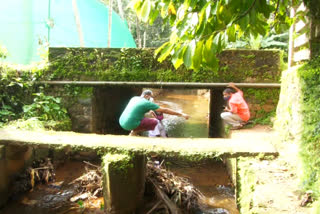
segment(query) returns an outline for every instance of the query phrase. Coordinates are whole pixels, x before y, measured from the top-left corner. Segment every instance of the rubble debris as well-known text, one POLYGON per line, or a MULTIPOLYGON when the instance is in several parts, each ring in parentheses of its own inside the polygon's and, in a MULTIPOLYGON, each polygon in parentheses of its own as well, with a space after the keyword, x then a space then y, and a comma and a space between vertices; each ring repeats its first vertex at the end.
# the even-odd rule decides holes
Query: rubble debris
POLYGON ((182 209, 185 213, 193 213, 193 211, 199 209, 199 198, 203 197, 202 193, 189 182, 187 178, 180 177, 175 175, 171 172, 163 168, 162 167, 162 163, 158 165, 158 162, 149 161, 147 164, 147 181, 151 182, 155 188, 157 197, 167 206, 170 211, 169 213, 180 213, 182 209), (170 199, 171 202, 168 201, 167 198, 170 199), (171 205, 175 204, 176 206, 171 205))
POLYGON ((55 170, 50 158, 46 158, 39 161, 34 161, 31 167, 27 168, 25 172, 18 175, 13 184, 11 189, 12 197, 16 197, 17 196, 21 193, 28 191, 32 191, 35 185, 39 183, 47 184, 55 179, 55 170))

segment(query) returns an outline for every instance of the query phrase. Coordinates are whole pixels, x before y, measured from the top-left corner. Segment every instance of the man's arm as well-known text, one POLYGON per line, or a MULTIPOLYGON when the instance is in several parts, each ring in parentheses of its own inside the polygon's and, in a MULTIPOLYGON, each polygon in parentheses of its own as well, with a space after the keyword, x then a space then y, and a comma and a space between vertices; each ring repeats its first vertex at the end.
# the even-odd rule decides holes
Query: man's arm
POLYGON ((168 108, 164 108, 160 107, 161 108, 156 109, 156 111, 172 115, 175 115, 183 117, 186 119, 190 118, 188 117, 190 116, 184 113, 177 112, 173 110, 168 108))
POLYGON ((230 87, 234 89, 238 92, 241 91, 240 89, 236 87, 234 83, 230 82, 228 85, 228 87, 230 87))

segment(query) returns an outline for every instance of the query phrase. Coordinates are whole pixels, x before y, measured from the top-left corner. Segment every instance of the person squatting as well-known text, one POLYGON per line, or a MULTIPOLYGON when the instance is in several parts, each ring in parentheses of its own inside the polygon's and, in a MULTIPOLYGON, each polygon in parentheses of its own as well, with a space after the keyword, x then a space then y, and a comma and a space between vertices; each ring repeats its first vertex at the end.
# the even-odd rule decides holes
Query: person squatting
POLYGON ((250 113, 249 108, 246 102, 243 97, 243 93, 240 89, 236 87, 234 83, 229 83, 227 88, 223 91, 223 95, 224 99, 227 103, 226 108, 225 106, 224 112, 221 113, 221 117, 226 125, 231 125, 231 129, 233 129, 233 130, 242 128, 248 121, 250 118, 250 113))
POLYGON ((155 130, 154 129, 161 121, 155 118, 151 118, 145 117, 145 114, 151 111, 184 117, 186 119, 190 118, 188 114, 178 112, 168 108, 164 108, 155 103, 149 100, 154 96, 151 90, 144 90, 140 96, 136 96, 132 97, 124 110, 121 115, 119 119, 119 123, 122 128, 126 130, 130 131, 130 136, 136 136, 145 131, 155 130))

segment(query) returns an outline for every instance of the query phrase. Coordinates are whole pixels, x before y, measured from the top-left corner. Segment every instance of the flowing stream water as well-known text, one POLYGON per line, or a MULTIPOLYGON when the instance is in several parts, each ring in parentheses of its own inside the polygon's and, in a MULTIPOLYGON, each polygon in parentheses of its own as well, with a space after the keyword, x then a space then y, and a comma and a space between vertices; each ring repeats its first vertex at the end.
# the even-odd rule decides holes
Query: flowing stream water
POLYGON ((208 138, 208 123, 207 125, 208 117, 208 99, 204 96, 199 96, 196 90, 168 90, 163 92, 158 96, 156 96, 155 101, 158 102, 161 106, 170 108, 177 111, 187 113, 190 117, 187 121, 183 118, 166 114, 163 121, 164 124, 168 133, 169 137, 185 137, 204 138, 208 138))

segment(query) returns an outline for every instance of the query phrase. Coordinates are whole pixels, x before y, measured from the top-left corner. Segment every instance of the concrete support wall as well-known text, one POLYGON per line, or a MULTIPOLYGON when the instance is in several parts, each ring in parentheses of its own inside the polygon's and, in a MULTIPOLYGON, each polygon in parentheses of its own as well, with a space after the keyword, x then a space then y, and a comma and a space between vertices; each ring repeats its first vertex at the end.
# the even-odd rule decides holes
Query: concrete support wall
POLYGON ((14 193, 16 194, 15 190, 12 184, 14 183, 18 175, 22 173, 29 167, 32 165, 33 161, 42 159, 49 158, 53 159, 54 161, 70 159, 79 160, 97 160, 98 158, 95 150, 84 150, 72 151, 71 147, 67 146, 60 146, 57 148, 42 144, 32 145, 19 145, 19 143, 11 142, 4 145, 0 145, 0 208, 4 206, 12 195, 14 193))
POLYGON ((24 146, 10 145, 10 144, 5 146, 3 145, 0 146, 0 207, 2 207, 7 201, 9 199, 12 186, 11 185, 15 178, 15 176, 22 172, 26 166, 31 164, 34 158, 33 151, 32 147, 24 146))
POLYGON ((107 213, 125 214, 129 214, 134 213, 137 208, 141 205, 143 197, 145 184, 146 166, 146 160, 145 156, 141 155, 130 156, 126 155, 111 154, 107 154, 103 159, 104 165, 103 171, 104 175, 103 182, 103 189, 105 205, 105 209, 107 213))
POLYGON ((7 173, 6 163, 5 156, 5 146, 1 145, 0 145, 0 207, 2 207, 6 202, 8 198, 8 187, 9 181, 7 173))
POLYGON ((71 118, 72 124, 72 130, 77 132, 86 133, 91 133, 93 128, 92 125, 92 95, 89 96, 84 98, 79 98, 78 97, 77 102, 72 102, 72 106, 68 107, 68 112, 71 118))
POLYGON ((235 199, 237 202, 237 193, 238 189, 237 184, 237 158, 228 158, 230 159, 225 158, 224 157, 223 162, 226 166, 228 174, 229 175, 232 182, 234 186, 235 192, 235 199))
POLYGON ((209 109, 210 107, 209 113, 210 111, 209 118, 209 137, 212 138, 220 138, 224 137, 224 126, 221 118, 220 115, 223 109, 223 107, 225 103, 222 95, 223 89, 214 89, 210 90, 210 100, 209 109))
POLYGON ((119 120, 120 116, 130 99, 134 96, 138 96, 141 94, 142 88, 116 88, 100 87, 96 87, 93 92, 92 121, 92 127, 94 133, 103 134, 128 134, 128 131, 122 129, 119 124, 119 120))

